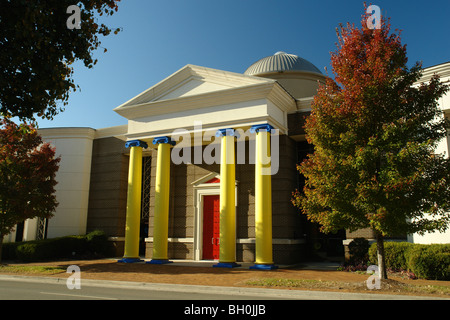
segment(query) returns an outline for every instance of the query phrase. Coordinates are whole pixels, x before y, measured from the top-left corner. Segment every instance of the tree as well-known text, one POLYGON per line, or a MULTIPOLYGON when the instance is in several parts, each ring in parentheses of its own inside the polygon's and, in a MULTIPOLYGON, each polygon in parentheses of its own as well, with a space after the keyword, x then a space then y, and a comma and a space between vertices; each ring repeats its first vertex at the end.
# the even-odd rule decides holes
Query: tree
POLYGON ((7 235, 14 229, 15 225, 29 219, 38 218, 51 218, 57 205, 54 187, 57 183, 55 179, 56 173, 59 167, 60 158, 55 158, 55 150, 47 143, 43 143, 37 131, 33 126, 25 124, 18 125, 5 118, 0 129, 0 262, 3 237, 7 235))
POLYGON ((298 166, 299 172, 305 176, 306 182, 302 191, 296 191, 292 200, 311 221, 321 224, 322 231, 327 233, 344 228, 353 231, 364 228, 371 228, 377 237, 378 259, 381 277, 387 279, 384 261, 383 237, 403 234, 445 231, 450 224, 450 185, 447 180, 450 175, 450 160, 434 152, 440 140, 446 137, 449 126, 438 106, 438 99, 449 89, 435 76, 426 84, 414 85, 422 75, 422 67, 418 62, 411 68, 407 67, 406 46, 402 45, 400 35, 391 34, 390 20, 382 19, 380 29, 368 29, 366 22, 369 16, 365 15, 360 29, 348 24, 337 29, 338 40, 337 50, 330 55, 335 80, 328 78, 325 84, 320 87, 313 103, 311 115, 306 119, 305 128, 308 142, 314 145, 314 152, 298 166))
MULTIPOLYGON (((96 13, 100 15, 112 15, 118 8, 118 0, 82 0, 76 1, 80 9, 81 29, 74 29, 68 28, 68 20, 72 20, 71 15, 67 13, 69 8, 75 2, 70 0, 0 0, 0 114, 11 117, 19 117, 21 121, 35 119, 35 116, 42 118, 51 119, 64 109, 57 104, 61 101, 65 107, 71 91, 76 89, 72 76, 73 72, 72 64, 77 60, 81 60, 87 68, 93 68, 97 61, 93 59, 92 54, 101 44, 97 35, 108 36, 112 30, 103 24, 98 24, 95 17, 96 13)), ((116 29, 115 34, 120 30, 116 29)))

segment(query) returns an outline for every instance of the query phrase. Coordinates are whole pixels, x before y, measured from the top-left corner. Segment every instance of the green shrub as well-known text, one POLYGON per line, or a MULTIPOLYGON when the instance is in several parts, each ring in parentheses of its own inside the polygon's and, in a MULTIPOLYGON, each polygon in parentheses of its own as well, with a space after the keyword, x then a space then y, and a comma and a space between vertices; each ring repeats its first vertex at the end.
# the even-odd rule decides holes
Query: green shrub
POLYGON ((18 259, 27 262, 45 260, 57 258, 68 258, 77 253, 81 253, 86 251, 87 246, 85 237, 81 236, 69 236, 58 238, 34 241, 24 242, 17 246, 16 253, 18 259))
POLYGON ((15 260, 17 259, 16 250, 19 243, 3 243, 2 250, 2 259, 5 260, 15 260))
POLYGON ((111 254, 111 245, 106 234, 103 231, 97 230, 86 235, 87 244, 87 248, 91 253, 95 255, 108 256, 111 254))
POLYGON ((55 253, 51 249, 52 245, 50 244, 53 242, 44 240, 42 241, 38 241, 26 242, 19 244, 16 248, 16 255, 18 259, 25 262, 29 262, 49 259, 51 255, 55 253))
MULTIPOLYGON (((443 280, 450 280, 450 244, 435 244, 429 245, 406 243, 408 242, 385 242, 385 248, 386 268, 393 270, 403 270, 412 272, 416 277, 424 279, 443 280)), ((378 265, 376 242, 369 248, 369 256, 370 264, 378 265)))
POLYGON ((432 280, 450 280, 450 245, 441 245, 436 244, 432 245, 416 245, 410 252, 408 258, 408 269, 420 278, 432 280))
POLYGON ((367 263, 369 257, 368 256, 368 251, 370 246, 368 240, 364 238, 355 238, 349 243, 348 247, 350 256, 350 260, 349 262, 354 265, 365 264, 367 263))
POLYGON ((100 231, 95 231, 83 236, 70 236, 34 241, 4 244, 2 256, 3 260, 20 260, 26 262, 40 261, 53 259, 70 258, 74 256, 86 258, 87 257, 95 257, 110 256, 112 252, 110 244, 104 232, 100 231))
MULTIPOLYGON (((384 242, 385 254, 385 259, 386 267, 393 270, 408 270, 407 258, 408 251, 415 245, 407 242, 384 242)), ((376 265, 378 264, 377 251, 377 247, 376 243, 371 245, 369 252, 369 259, 371 263, 376 265)))

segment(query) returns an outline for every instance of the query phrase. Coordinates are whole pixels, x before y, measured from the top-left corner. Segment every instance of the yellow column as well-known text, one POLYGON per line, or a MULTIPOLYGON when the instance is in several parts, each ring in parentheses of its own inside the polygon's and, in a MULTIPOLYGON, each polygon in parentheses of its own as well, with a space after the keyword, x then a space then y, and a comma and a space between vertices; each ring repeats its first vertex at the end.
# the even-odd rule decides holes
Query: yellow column
POLYGON ((216 267, 220 267, 231 268, 241 266, 236 263, 236 214, 235 191, 235 131, 232 129, 221 129, 216 134, 217 137, 221 137, 221 153, 220 176, 220 250, 219 263, 213 266, 216 267))
POLYGON ((141 261, 139 255, 140 220, 142 175, 142 149, 148 147, 147 143, 137 140, 133 141, 126 142, 126 148, 131 148, 130 153, 129 166, 127 204, 126 215, 125 244, 123 259, 119 260, 118 262, 132 263, 141 261))
POLYGON ((171 162, 170 153, 172 142, 170 138, 166 137, 162 137, 153 139, 153 144, 158 145, 158 150, 156 174, 155 189, 155 210, 153 234, 153 253, 152 260, 148 263, 155 264, 159 264, 172 263, 168 259, 168 232, 169 210, 170 182, 170 166, 171 162))
POLYGON ((251 269, 272 270, 278 268, 273 263, 272 234, 272 202, 271 171, 271 160, 270 131, 274 128, 267 124, 252 127, 251 131, 256 133, 255 173, 255 253, 256 257, 254 266, 250 267, 251 269))

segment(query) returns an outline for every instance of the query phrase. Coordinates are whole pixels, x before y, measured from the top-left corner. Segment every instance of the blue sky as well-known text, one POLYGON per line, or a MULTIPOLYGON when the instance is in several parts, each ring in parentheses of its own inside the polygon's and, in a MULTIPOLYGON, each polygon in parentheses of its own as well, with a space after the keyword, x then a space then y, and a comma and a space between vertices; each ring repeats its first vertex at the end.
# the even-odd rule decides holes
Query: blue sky
MULTIPOLYGON (((337 39, 335 30, 339 23, 351 22, 359 26, 364 9, 362 0, 320 1, 286 0, 122 0, 116 15, 101 19, 113 28, 122 27, 124 32, 101 39, 102 46, 109 51, 98 50, 94 55, 100 62, 91 70, 79 63, 75 63, 75 81, 82 90, 72 93, 66 111, 56 116, 53 121, 39 120, 39 127, 85 127, 100 128, 126 124, 126 120, 112 110, 175 72, 187 64, 192 64, 241 73, 255 61, 280 51, 298 55, 310 61, 322 70, 330 64, 330 51, 334 51, 337 39)), ((401 0, 375 0, 372 4, 379 5, 384 15, 391 17, 393 29, 402 29, 402 42, 407 45, 410 66, 416 61, 423 61, 423 66, 427 67, 450 61, 450 0, 411 1, 401 0)))

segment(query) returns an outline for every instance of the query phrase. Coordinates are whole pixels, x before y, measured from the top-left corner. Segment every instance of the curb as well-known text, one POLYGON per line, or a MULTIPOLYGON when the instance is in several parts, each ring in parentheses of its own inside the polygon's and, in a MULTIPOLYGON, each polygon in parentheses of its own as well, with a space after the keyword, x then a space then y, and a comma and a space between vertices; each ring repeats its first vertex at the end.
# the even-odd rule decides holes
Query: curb
MULTIPOLYGON (((312 291, 277 289, 236 287, 221 287, 193 285, 169 284, 121 281, 116 281, 81 279, 81 285, 86 286, 112 288, 132 289, 173 292, 212 294, 230 295, 230 299, 237 295, 245 295, 260 296, 266 298, 305 300, 450 300, 446 298, 423 296, 391 295, 387 294, 353 293, 342 292, 312 291)), ((36 277, 32 276, 0 275, 0 280, 9 281, 17 281, 39 283, 59 284, 66 285, 67 278, 36 277)))

